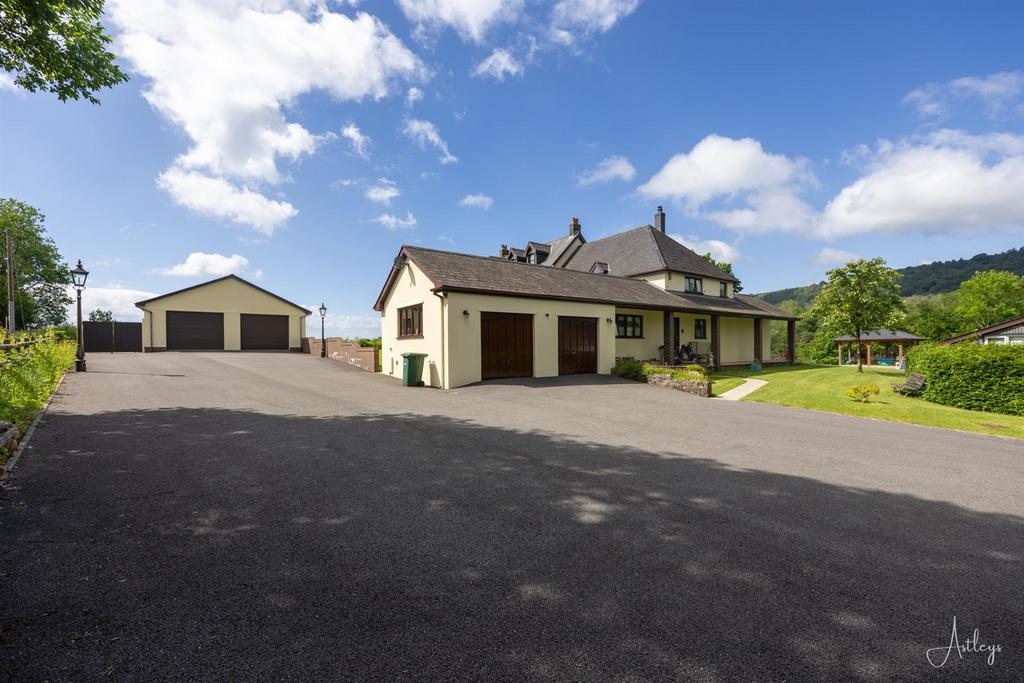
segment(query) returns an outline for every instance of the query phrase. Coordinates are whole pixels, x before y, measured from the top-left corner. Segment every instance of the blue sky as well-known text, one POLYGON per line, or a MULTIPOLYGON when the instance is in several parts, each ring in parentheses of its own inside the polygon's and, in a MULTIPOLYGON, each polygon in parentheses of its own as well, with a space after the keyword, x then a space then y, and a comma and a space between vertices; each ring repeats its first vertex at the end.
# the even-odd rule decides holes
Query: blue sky
POLYGON ((131 82, 101 94, 102 106, 59 102, 50 95, 20 93, 0 74, 0 194, 27 201, 46 213, 48 229, 69 262, 80 257, 92 273, 86 307, 112 307, 123 320, 133 313, 131 302, 233 271, 310 308, 326 301, 334 334, 379 334, 371 305, 402 242, 489 255, 501 245, 560 237, 576 215, 591 239, 650 222, 656 205, 666 205, 669 232, 685 242, 731 259, 748 292, 807 284, 851 256, 882 256, 898 267, 1024 245, 1024 8, 1018 3, 657 2, 653 0, 403 0, 383 2, 126 0, 108 2, 106 19, 131 82))

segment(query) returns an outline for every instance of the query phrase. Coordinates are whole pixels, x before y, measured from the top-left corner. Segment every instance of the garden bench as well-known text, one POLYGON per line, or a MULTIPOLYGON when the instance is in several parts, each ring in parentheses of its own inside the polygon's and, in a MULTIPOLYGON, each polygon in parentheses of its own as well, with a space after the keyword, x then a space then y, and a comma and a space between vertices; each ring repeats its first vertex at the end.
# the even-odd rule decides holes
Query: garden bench
POLYGON ((893 386, 895 392, 905 395, 914 395, 918 394, 923 390, 926 380, 925 376, 918 373, 911 373, 907 378, 905 383, 898 384, 893 386))

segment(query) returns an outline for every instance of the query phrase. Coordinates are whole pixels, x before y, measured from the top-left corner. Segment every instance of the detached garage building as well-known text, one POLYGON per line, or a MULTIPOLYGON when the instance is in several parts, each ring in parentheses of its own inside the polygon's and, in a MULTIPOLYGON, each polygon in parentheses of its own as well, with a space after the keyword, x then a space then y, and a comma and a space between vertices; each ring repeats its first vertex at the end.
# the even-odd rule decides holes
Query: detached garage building
POLYGON ((148 352, 173 350, 218 350, 231 351, 266 350, 299 351, 305 332, 305 318, 312 312, 234 275, 230 275, 136 303, 143 312, 143 351, 148 352))

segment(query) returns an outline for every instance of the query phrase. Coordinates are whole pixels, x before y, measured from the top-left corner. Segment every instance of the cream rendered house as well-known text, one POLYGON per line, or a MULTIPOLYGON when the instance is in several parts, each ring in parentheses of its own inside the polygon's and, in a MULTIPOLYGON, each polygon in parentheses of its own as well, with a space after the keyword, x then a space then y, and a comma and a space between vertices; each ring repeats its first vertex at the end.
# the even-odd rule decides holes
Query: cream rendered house
POLYGON ((715 368, 773 362, 792 362, 796 316, 768 303, 733 291, 737 279, 666 235, 664 214, 659 206, 654 224, 591 242, 584 240, 578 220, 573 218, 567 236, 548 242, 529 242, 525 249, 500 248, 499 257, 483 257, 403 245, 374 307, 382 314, 382 372, 400 378, 403 352, 426 353, 423 381, 433 387, 452 388, 488 379, 610 372, 617 359, 702 362, 715 368), (783 319, 788 325, 788 352, 783 360, 770 358, 770 321, 783 319))
POLYGON ((143 351, 148 352, 174 350, 219 350, 232 351, 255 350, 301 350, 301 340, 305 335, 305 323, 310 311, 235 275, 230 275, 136 303, 143 312, 143 351))

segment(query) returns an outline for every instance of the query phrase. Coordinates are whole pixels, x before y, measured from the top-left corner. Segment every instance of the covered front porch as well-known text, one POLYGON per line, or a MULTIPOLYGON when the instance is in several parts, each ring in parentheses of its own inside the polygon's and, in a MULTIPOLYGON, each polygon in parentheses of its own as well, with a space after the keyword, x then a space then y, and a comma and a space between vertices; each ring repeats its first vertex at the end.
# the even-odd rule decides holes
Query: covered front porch
POLYGON ((638 360, 670 365, 699 364, 711 370, 760 364, 793 364, 795 357, 795 320, 786 320, 785 347, 776 353, 772 353, 772 323, 781 321, 765 316, 742 316, 670 310, 649 310, 617 308, 615 317, 616 337, 616 358, 638 360))

